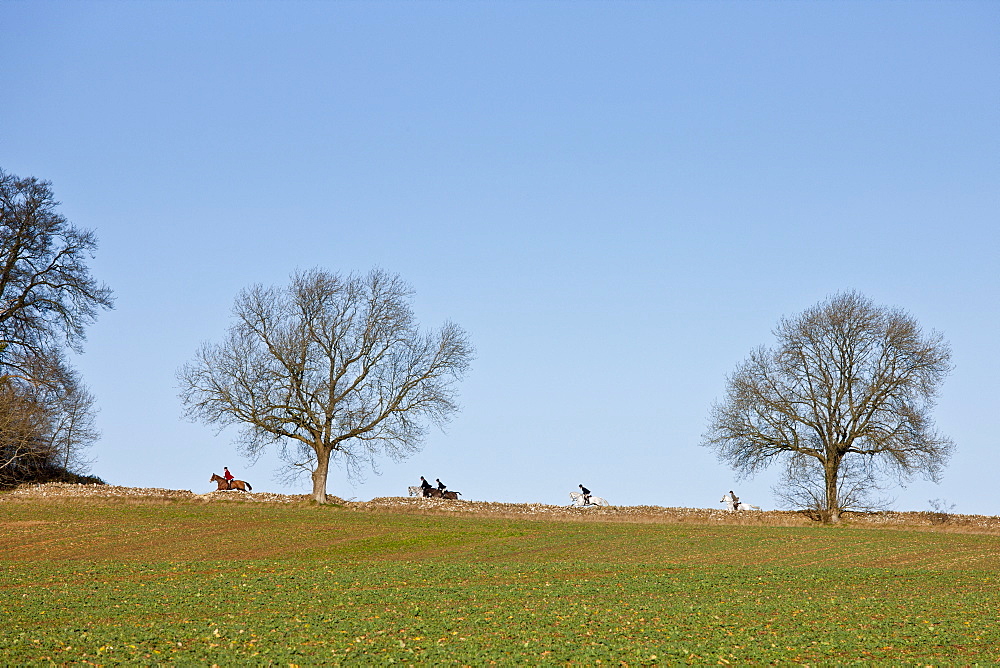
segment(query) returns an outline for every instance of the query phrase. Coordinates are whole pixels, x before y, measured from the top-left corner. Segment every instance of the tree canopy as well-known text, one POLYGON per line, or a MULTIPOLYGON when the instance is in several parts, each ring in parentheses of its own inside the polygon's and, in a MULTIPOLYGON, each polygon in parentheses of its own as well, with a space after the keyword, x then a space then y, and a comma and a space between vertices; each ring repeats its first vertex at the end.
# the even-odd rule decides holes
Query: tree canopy
POLYGON ((841 293, 795 317, 781 320, 774 332, 778 345, 774 348, 758 347, 728 379, 726 397, 713 407, 704 443, 742 475, 749 476, 779 461, 785 464, 783 495, 788 502, 813 509, 825 520, 838 521, 842 510, 869 506, 873 493, 887 474, 903 483, 919 473, 936 482, 953 451, 953 441, 936 433, 931 414, 939 388, 951 370, 950 349, 940 333, 925 334, 912 316, 900 310, 876 305, 857 292, 841 293))
POLYGON ((325 503, 329 461, 335 454, 350 474, 375 466, 378 455, 399 459, 418 450, 428 424, 444 424, 455 411, 456 384, 467 369, 474 353, 464 330, 450 322, 434 332, 422 332, 418 327, 409 301, 413 291, 399 277, 377 269, 362 275, 343 275, 316 268, 294 274, 288 287, 253 286, 238 295, 233 309, 234 321, 222 343, 202 345, 194 360, 178 371, 188 417, 223 427, 236 424, 240 429, 240 444, 251 457, 273 443, 279 446, 281 455, 293 468, 311 472, 314 500, 325 503))

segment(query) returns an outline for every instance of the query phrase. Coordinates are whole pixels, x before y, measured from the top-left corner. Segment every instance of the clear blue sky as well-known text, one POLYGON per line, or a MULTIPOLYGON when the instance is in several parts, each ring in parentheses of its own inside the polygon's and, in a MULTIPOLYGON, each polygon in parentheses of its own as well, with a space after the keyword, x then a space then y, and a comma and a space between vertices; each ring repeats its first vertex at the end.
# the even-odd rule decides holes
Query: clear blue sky
POLYGON ((841 290, 856 289, 881 304, 903 308, 951 341, 956 365, 935 412, 939 429, 958 444, 941 485, 919 482, 893 492, 900 510, 927 510, 929 499, 945 499, 960 512, 997 514, 1000 398, 1000 2, 840 2, 0 2, 0 166, 13 174, 50 179, 65 215, 100 238, 92 273, 115 290, 118 305, 90 329, 85 353, 75 361, 101 407, 93 472, 113 484, 208 491, 208 476, 226 465, 261 491, 304 492, 275 480, 276 460, 266 457, 252 466, 237 454, 229 433, 184 421, 174 373, 204 341, 222 337, 236 293, 253 283, 282 284, 297 267, 362 272, 376 266, 400 274, 415 288, 417 319, 430 328, 452 319, 469 331, 479 355, 460 392, 463 409, 445 432, 432 431, 421 454, 352 484, 335 468, 328 492, 361 499, 402 494, 422 476, 441 479, 471 499, 563 503, 580 482, 614 503, 721 508, 719 497, 731 488, 756 505, 774 509, 773 474, 741 482, 698 443, 728 374, 758 345, 772 343, 773 325, 841 290))

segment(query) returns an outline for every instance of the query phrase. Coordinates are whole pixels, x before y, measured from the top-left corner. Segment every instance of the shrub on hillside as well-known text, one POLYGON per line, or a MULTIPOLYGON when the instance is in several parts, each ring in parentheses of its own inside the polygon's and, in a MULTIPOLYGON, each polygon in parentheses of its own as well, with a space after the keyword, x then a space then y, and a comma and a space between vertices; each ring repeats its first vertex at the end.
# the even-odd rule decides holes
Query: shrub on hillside
POLYGON ((107 483, 97 476, 75 473, 57 465, 45 464, 45 465, 17 471, 18 475, 12 475, 12 472, 6 470, 0 471, 0 473, 8 473, 8 475, 0 475, 0 489, 12 489, 22 484, 40 484, 54 482, 81 484, 106 485, 107 483))

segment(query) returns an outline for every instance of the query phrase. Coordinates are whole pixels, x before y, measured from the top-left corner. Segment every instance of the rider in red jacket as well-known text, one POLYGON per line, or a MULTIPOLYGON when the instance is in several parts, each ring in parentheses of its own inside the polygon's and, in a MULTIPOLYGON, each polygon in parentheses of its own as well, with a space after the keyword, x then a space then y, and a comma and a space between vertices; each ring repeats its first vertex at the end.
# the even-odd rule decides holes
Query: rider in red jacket
POLYGON ((227 488, 230 489, 232 488, 232 481, 236 477, 229 471, 228 467, 224 467, 224 477, 227 482, 227 488))

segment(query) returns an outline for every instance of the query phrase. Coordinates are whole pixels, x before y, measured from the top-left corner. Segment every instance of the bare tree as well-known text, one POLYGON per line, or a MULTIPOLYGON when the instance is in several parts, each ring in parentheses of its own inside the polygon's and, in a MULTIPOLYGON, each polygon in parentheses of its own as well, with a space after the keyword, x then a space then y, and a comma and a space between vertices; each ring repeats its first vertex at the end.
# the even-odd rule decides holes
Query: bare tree
POLYGON ((97 243, 93 232, 77 229, 55 210, 57 206, 49 182, 28 178, 22 179, 0 170, 0 341, 12 347, 25 348, 37 351, 64 344, 77 351, 85 336, 85 328, 95 320, 99 308, 113 308, 113 299, 109 288, 98 284, 91 276, 85 261, 93 256, 97 243))
POLYGON ((178 370, 182 396, 189 418, 223 426, 240 425, 240 443, 247 454, 254 457, 270 444, 279 444, 281 456, 294 467, 311 471, 313 499, 324 504, 330 458, 336 454, 351 475, 374 463, 378 454, 400 459, 418 450, 428 422, 443 424, 455 410, 456 381, 465 373, 474 353, 464 330, 450 322, 434 333, 419 332, 410 304, 411 289, 398 277, 376 269, 365 276, 344 276, 318 269, 296 273, 286 288, 254 286, 238 295, 233 311, 235 321, 222 344, 203 344, 193 361, 178 370))
POLYGON ((94 460, 86 456, 87 450, 101 436, 95 425, 96 415, 95 398, 83 383, 75 370, 65 366, 60 370, 49 375, 49 379, 40 386, 45 390, 39 393, 39 403, 47 407, 50 416, 47 437, 52 455, 52 462, 64 470, 80 474, 88 472, 94 460))
POLYGON ((843 510, 871 507, 871 493, 885 476, 893 476, 902 484, 918 473, 936 482, 953 449, 953 441, 934 432, 931 414, 939 388, 950 371, 950 349, 939 333, 924 334, 915 319, 901 310, 877 306, 857 292, 841 293, 793 318, 781 320, 774 333, 779 343, 775 349, 759 348, 728 378, 726 399, 712 407, 709 430, 702 442, 743 476, 750 476, 779 460, 785 461, 785 500, 808 504, 824 521, 838 522, 843 510))
POLYGON ((45 436, 49 417, 44 408, 27 393, 22 385, 12 382, 9 376, 0 377, 0 487, 10 487, 30 478, 53 458, 51 444, 45 436))
POLYGON ((87 466, 81 450, 98 437, 93 427, 93 399, 74 371, 67 364, 63 353, 67 349, 80 352, 86 329, 101 308, 114 307, 110 289, 94 281, 86 264, 98 246, 94 233, 74 227, 58 211, 50 183, 33 178, 21 178, 0 170, 0 382, 3 386, 3 399, 0 405, 0 437, 11 456, 0 458, 0 470, 25 463, 28 450, 32 458, 49 457, 48 465, 87 466))

